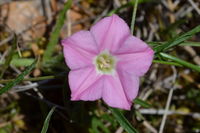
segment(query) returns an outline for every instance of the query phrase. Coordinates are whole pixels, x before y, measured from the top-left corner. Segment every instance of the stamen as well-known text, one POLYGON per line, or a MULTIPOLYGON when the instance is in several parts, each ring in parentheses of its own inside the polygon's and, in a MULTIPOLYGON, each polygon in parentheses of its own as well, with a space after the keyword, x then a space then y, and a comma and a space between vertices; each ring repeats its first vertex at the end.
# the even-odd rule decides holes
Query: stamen
POLYGON ((115 56, 113 56, 108 52, 102 52, 102 53, 98 55, 95 59, 95 65, 98 72, 105 74, 109 74, 113 73, 115 67, 116 61, 114 57, 115 56))

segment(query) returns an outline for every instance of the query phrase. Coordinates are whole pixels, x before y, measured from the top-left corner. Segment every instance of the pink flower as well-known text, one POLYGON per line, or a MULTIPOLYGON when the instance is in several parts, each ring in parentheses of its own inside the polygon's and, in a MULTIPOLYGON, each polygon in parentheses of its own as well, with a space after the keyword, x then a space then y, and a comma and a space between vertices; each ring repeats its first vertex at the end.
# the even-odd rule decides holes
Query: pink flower
POLYGON ((154 52, 146 43, 139 39, 131 35, 130 30, 127 24, 121 18, 116 15, 112 15, 111 17, 106 17, 93 26, 89 31, 82 31, 78 32, 67 38, 62 41, 62 44, 64 48, 64 54, 65 60, 67 64, 71 70, 69 74, 69 83, 71 91, 71 100, 78 100, 91 101, 96 100, 102 98, 109 106, 123 109, 130 110, 132 103, 133 99, 137 96, 139 87, 139 78, 145 74, 149 68, 152 62, 154 52))

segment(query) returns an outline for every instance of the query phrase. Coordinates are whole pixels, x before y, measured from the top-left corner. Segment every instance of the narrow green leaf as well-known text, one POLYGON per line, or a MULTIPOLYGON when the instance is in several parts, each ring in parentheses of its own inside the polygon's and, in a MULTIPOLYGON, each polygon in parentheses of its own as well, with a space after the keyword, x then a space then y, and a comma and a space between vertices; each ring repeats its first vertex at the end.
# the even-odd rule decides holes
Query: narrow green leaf
MULTIPOLYGON (((178 45, 181 46, 189 46, 196 47, 200 47, 200 42, 196 42, 186 41, 187 42, 183 42, 178 45)), ((147 45, 148 43, 151 47, 156 47, 165 43, 167 42, 147 42, 147 45)), ((156 49, 157 48, 155 48, 155 49, 156 49)))
POLYGON ((173 38, 169 41, 165 43, 154 48, 156 53, 162 52, 168 50, 170 48, 180 44, 190 38, 197 33, 200 32, 200 25, 191 30, 185 33, 173 38))
POLYGON ((136 98, 135 100, 134 98, 134 103, 137 104, 141 105, 143 107, 148 108, 152 106, 153 105, 151 105, 145 101, 142 100, 138 98, 136 98))
MULTIPOLYGON (((130 6, 133 6, 135 2, 136 1, 131 1, 127 2, 126 4, 124 4, 117 8, 110 11, 107 15, 108 16, 110 16, 114 14, 119 12, 121 10, 130 6)), ((144 3, 156 1, 157 0, 138 0, 139 5, 140 3, 144 3)))
POLYGON ((17 45, 17 37, 18 36, 14 35, 14 39, 12 41, 12 45, 10 49, 9 47, 8 54, 8 55, 5 61, 5 62, 2 67, 2 71, 0 75, 0 78, 2 78, 5 72, 9 66, 11 61, 16 49, 17 45))
POLYGON ((65 4, 63 9, 60 13, 56 22, 56 24, 52 33, 51 33, 49 42, 46 49, 44 53, 43 60, 45 64, 47 60, 48 61, 52 59, 51 58, 53 54, 54 49, 56 45, 58 42, 59 37, 60 33, 61 30, 64 24, 65 18, 66 18, 66 14, 67 10, 71 7, 72 1, 73 0, 68 0, 65 4))
POLYGON ((35 66, 35 65, 37 61, 35 60, 30 66, 26 68, 24 72, 22 72, 19 76, 18 75, 16 79, 7 83, 4 87, 0 89, 0 95, 6 92, 14 86, 21 82, 24 78, 24 77, 30 73, 35 66))
POLYGON ((186 19, 181 19, 179 20, 178 20, 168 26, 167 27, 166 29, 165 25, 164 27, 162 23, 161 25, 162 25, 159 29, 160 29, 160 34, 164 34, 162 35, 165 36, 165 38, 169 38, 167 39, 172 38, 177 36, 177 32, 176 32, 179 26, 185 23, 186 23, 186 19))
POLYGON ((47 133, 47 132, 49 125, 50 120, 52 115, 56 108, 55 105, 50 111, 47 116, 44 122, 44 123, 41 133, 47 133))
POLYGON ((131 32, 133 35, 134 30, 135 22, 137 10, 138 4, 138 0, 131 0, 134 1, 134 6, 132 15, 131 28, 131 32))
POLYGON ((152 47, 158 47, 160 45, 164 44, 166 42, 145 42, 152 47))
POLYGON ((114 14, 119 12, 120 10, 133 5, 132 1, 128 2, 127 3, 123 5, 118 8, 112 10, 106 15, 109 16, 110 16, 114 14))
POLYGON ((145 120, 144 116, 139 112, 140 111, 135 110, 135 115, 141 119, 141 120, 145 120))
POLYGON ((109 108, 112 112, 114 116, 116 119, 125 130, 129 133, 138 133, 138 132, 129 122, 119 110, 114 108, 109 108))
POLYGON ((157 63, 162 64, 170 65, 182 67, 183 66, 175 62, 170 62, 172 61, 168 62, 170 61, 157 60, 153 60, 153 63, 157 63))
POLYGON ((179 45, 181 46, 187 46, 200 47, 200 42, 184 42, 179 45))
POLYGON ((162 53, 158 54, 164 58, 169 59, 182 65, 183 66, 187 67, 198 72, 200 72, 200 66, 195 65, 183 60, 168 54, 164 53, 162 53))

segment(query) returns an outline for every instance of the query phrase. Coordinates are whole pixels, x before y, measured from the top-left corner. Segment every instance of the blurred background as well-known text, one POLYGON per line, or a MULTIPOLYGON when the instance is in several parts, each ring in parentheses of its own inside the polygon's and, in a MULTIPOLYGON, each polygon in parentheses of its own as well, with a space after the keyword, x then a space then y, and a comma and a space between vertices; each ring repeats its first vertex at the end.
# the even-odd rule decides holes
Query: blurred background
MULTIPOLYGON (((115 13, 124 19, 130 27, 134 1, 124 0, 73 0, 73 4, 65 14, 64 24, 59 36, 59 42, 56 44, 51 61, 44 65, 42 62, 43 55, 51 38, 50 35, 54 28, 59 13, 63 8, 66 1, 62 0, 0 0, 0 79, 15 79, 17 75, 21 73, 33 62, 35 58, 39 58, 39 62, 32 72, 26 78, 34 77, 36 79, 45 76, 54 76, 54 78, 49 77, 46 79, 38 81, 24 81, 14 87, 8 92, 0 96, 0 133, 36 133, 40 132, 44 121, 50 109, 56 104, 57 108, 51 119, 48 133, 125 133, 124 129, 120 126, 105 104, 100 100, 93 102, 71 102, 67 76, 69 71, 64 61, 60 40, 80 30, 86 29, 87 30, 100 19, 110 14, 115 13), (15 34, 17 35, 17 44, 16 47, 12 41, 16 39, 15 34)), ((160 128, 170 89, 174 90, 169 107, 169 113, 165 124, 164 133, 200 133, 200 77, 199 73, 183 67, 176 67, 171 65, 159 64, 155 62, 151 67, 150 71, 142 78, 138 97, 146 101, 153 106, 149 108, 145 108, 138 105, 134 105, 131 111, 123 111, 124 115, 140 133, 157 133, 160 128)), ((200 25, 200 0, 139 0, 134 35, 147 42, 165 42, 183 32, 189 31, 196 26, 200 25)), ((200 47, 199 46, 179 46, 172 50, 171 53, 182 59, 194 64, 200 65, 200 47)), ((200 34, 197 34, 187 41, 194 42, 200 46, 200 34)), ((5 83, 0 82, 0 87, 4 87, 5 83)))

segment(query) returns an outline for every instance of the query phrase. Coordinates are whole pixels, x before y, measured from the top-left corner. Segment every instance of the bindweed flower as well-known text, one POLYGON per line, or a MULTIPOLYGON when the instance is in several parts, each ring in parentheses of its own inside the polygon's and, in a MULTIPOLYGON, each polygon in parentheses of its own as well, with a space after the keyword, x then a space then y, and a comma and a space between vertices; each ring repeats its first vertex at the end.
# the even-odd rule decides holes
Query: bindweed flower
POLYGON ((78 100, 91 101, 99 99, 103 99, 109 106, 123 109, 130 110, 132 103, 133 99, 137 96, 139 87, 139 78, 145 74, 149 68, 152 62, 154 52, 146 43, 139 39, 131 35, 130 30, 127 24, 121 18, 116 15, 111 15, 113 16, 102 18, 98 23, 91 27, 90 31, 80 31, 67 38, 61 41, 64 48, 64 54, 65 60, 67 64, 71 70, 69 74, 69 83, 71 91, 71 100, 78 100))

